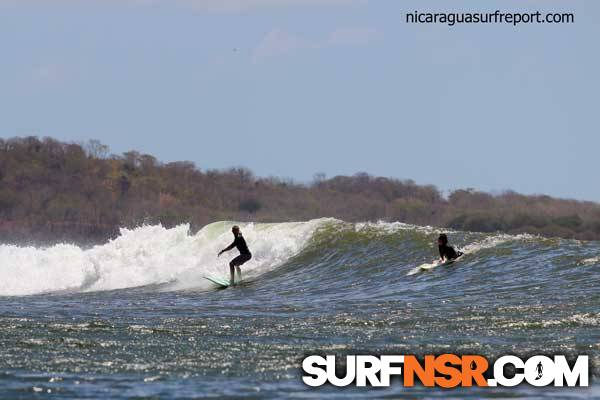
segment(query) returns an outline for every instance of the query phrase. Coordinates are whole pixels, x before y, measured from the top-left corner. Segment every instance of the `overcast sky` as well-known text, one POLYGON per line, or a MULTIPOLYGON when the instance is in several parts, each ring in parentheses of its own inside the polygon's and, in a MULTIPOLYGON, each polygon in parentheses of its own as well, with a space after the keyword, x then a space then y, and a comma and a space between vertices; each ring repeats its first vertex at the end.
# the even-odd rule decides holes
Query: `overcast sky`
POLYGON ((600 94, 600 4, 596 1, 482 1, 297 0, 0 0, 0 136, 5 137, 29 135, 50 136, 71 142, 98 138, 116 153, 134 149, 155 155, 163 161, 190 160, 202 169, 247 166, 260 176, 282 176, 308 182, 317 171, 331 176, 364 171, 376 175, 413 179, 422 184, 432 183, 445 190, 468 187, 497 192, 505 189, 600 201, 600 186, 598 182, 600 94), (406 25, 406 11, 496 11, 567 11, 575 13, 575 23, 559 25, 406 25))

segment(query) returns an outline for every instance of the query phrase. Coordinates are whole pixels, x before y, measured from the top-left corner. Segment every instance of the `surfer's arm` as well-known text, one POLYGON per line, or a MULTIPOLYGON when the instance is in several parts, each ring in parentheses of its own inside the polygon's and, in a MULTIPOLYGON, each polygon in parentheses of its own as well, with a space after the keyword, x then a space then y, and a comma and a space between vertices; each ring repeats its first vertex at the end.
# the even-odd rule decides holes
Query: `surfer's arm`
POLYGON ((218 255, 220 256, 221 254, 230 250, 234 248, 236 244, 235 240, 232 244, 220 251, 218 255))

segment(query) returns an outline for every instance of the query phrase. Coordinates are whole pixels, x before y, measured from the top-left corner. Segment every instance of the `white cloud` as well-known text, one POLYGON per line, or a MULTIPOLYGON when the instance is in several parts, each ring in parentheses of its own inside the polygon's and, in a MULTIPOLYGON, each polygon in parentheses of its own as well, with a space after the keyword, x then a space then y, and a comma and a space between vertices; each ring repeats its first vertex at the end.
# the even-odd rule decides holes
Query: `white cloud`
POLYGON ((296 50, 304 48, 315 47, 315 45, 304 39, 279 29, 274 29, 266 35, 255 49, 253 53, 253 60, 257 61, 279 55, 291 53, 296 50))
POLYGON ((0 7, 5 6, 11 7, 28 6, 41 6, 45 7, 68 6, 137 6, 168 5, 189 7, 198 10, 212 12, 234 13, 257 9, 272 8, 306 7, 323 6, 351 6, 365 3, 369 0, 54 0, 51 2, 48 0, 0 0, 0 7))
POLYGON ((350 45, 348 46, 366 45, 374 41, 378 40, 381 36, 380 32, 373 28, 342 28, 331 32, 327 41, 328 45, 350 45))
MULTIPOLYGON (((320 6, 335 6, 354 5, 363 3, 367 0, 180 0, 180 2, 187 4, 197 9, 208 11, 225 12, 240 12, 254 9, 269 8, 303 7, 320 6)), ((136 0, 139 1, 161 1, 159 0, 136 0)))
POLYGON ((315 49, 319 49, 338 46, 363 46, 368 44, 381 38, 381 33, 375 29, 371 28, 341 28, 333 31, 327 35, 324 39, 310 40, 279 29, 274 29, 267 34, 260 42, 254 50, 252 58, 256 62, 277 56, 293 53, 300 50, 315 49))
POLYGON ((37 83, 48 84, 52 84, 57 83, 63 81, 66 77, 66 71, 64 66, 59 64, 47 63, 49 64, 41 64, 36 66, 31 69, 30 76, 32 81, 37 83))

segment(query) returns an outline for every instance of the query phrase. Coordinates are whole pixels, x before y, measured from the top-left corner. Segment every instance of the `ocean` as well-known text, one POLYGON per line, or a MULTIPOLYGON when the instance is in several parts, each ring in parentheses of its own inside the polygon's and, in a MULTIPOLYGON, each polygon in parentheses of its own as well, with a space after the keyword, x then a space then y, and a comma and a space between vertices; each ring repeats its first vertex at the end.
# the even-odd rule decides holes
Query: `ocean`
POLYGON ((330 218, 294 223, 239 223, 254 258, 242 267, 245 284, 220 291, 203 276, 228 276, 228 261, 237 254, 236 249, 217 258, 218 251, 232 242, 231 222, 215 222, 192 234, 186 224, 168 230, 160 225, 121 230, 120 236, 106 243, 84 248, 69 244, 48 246, 0 245, 0 398, 219 398, 480 398, 484 397, 543 398, 600 398, 600 389, 596 384, 600 354, 600 243, 522 235, 492 234, 447 231, 451 244, 467 253, 459 262, 423 271, 418 267, 437 258, 436 236, 443 230, 400 223, 348 223, 330 218), (589 355, 591 367, 590 388, 536 388, 525 383, 514 388, 474 388, 440 389, 419 386, 408 388, 393 379, 391 387, 382 389, 325 386, 314 389, 303 384, 301 361, 308 354, 443 354, 482 354, 492 359, 505 354, 527 355, 542 354, 589 355))

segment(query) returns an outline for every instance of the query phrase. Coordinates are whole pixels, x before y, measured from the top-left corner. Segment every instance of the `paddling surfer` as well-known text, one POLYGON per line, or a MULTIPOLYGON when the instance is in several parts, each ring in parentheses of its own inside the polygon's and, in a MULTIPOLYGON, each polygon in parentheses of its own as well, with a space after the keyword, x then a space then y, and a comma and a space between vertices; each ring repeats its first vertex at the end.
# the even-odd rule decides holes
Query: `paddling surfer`
POLYGON ((230 284, 234 286, 234 278, 235 272, 237 269, 239 280, 241 283, 242 277, 240 266, 251 259, 252 256, 249 250, 245 240, 242 235, 239 226, 236 225, 232 227, 232 232, 234 236, 234 241, 227 247, 219 252, 218 255, 219 256, 223 253, 228 251, 236 247, 240 253, 238 256, 231 260, 229 264, 230 268, 230 284))
POLYGON ((448 245, 448 239, 446 234, 443 233, 438 236, 438 248, 440 256, 441 262, 445 262, 453 260, 463 255, 463 253, 459 251, 456 251, 453 247, 448 245))

